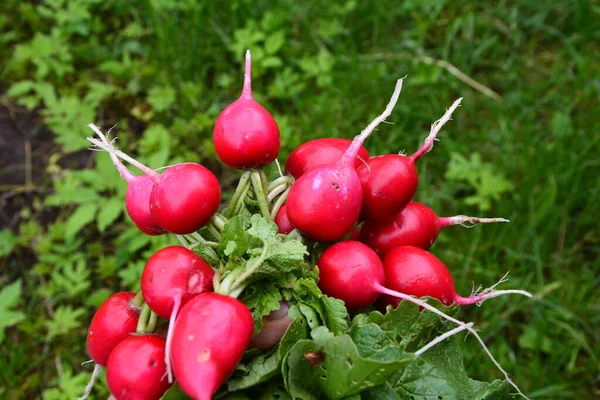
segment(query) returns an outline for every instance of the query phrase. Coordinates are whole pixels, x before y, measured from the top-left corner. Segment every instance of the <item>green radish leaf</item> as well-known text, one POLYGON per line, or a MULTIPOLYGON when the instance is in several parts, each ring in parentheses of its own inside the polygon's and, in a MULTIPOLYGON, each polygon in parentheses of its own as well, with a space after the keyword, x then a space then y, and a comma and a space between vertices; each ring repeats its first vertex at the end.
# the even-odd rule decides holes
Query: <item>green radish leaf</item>
POLYGON ((99 232, 104 232, 106 228, 118 218, 123 210, 124 204, 123 200, 119 197, 114 197, 103 203, 98 213, 97 218, 97 222, 99 232))
POLYGON ((280 308, 280 301, 282 300, 282 296, 279 290, 275 286, 273 282, 269 281, 265 283, 261 282, 257 282, 245 289, 243 298, 241 299, 252 312, 254 320, 255 334, 262 328, 262 318, 271 312, 280 308))
POLYGON ((4 229, 0 231, 0 257, 8 255, 12 252, 15 247, 17 242, 17 238, 9 229, 4 229))
POLYGON ((18 280, 6 286, 0 290, 0 344, 4 340, 5 334, 4 332, 5 328, 15 325, 25 319, 25 315, 21 312, 9 310, 18 305, 21 295, 21 280, 18 280))

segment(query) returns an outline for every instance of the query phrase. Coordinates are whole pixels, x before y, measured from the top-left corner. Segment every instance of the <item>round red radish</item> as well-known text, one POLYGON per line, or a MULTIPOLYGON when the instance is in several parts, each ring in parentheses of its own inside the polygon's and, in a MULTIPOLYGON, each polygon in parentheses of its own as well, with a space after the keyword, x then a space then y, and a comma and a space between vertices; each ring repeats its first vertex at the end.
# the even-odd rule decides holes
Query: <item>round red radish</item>
POLYGON ((349 240, 334 244, 323 253, 317 262, 319 273, 318 285, 323 292, 332 297, 343 300, 347 308, 354 309, 361 309, 369 306, 380 296, 380 292, 372 283, 376 282, 382 284, 384 280, 384 273, 381 261, 375 252, 367 246, 359 242, 349 240))
POLYGON ((280 147, 280 134, 276 121, 268 111, 253 99, 251 88, 251 61, 249 50, 246 54, 246 65, 243 90, 240 98, 225 108, 216 121, 213 134, 213 139, 216 153, 220 160, 231 168, 241 169, 260 168, 274 161, 279 153, 280 147))
POLYGON ((389 154, 370 158, 365 165, 359 167, 358 171, 363 188, 363 204, 362 217, 366 220, 379 220, 388 218, 393 216, 403 209, 414 197, 418 184, 418 175, 415 165, 416 161, 431 149, 438 133, 443 125, 449 120, 452 113, 459 105, 462 99, 459 99, 451 106, 441 119, 433 124, 431 131, 424 143, 414 154, 407 156, 396 154, 389 154))
POLYGON ((170 362, 172 343, 172 334, 176 318, 180 309, 184 305, 196 295, 200 293, 213 290, 213 279, 214 273, 211 267, 200 257, 192 251, 184 247, 178 246, 170 246, 157 251, 148 261, 141 276, 141 289, 145 301, 154 312, 159 316, 170 320, 167 336, 167 343, 165 357, 169 382, 172 382, 172 374, 170 362))
POLYGON ((155 183, 150 196, 150 212, 155 222, 167 231, 177 234, 189 234, 195 232, 207 223, 218 209, 221 198, 221 190, 218 180, 212 172, 200 164, 194 163, 181 163, 168 168, 161 174, 154 177, 155 183))
POLYGON ((191 250, 180 246, 169 246, 158 251, 148 260, 141 276, 141 288, 144 300, 157 315, 163 318, 169 319, 173 311, 176 302, 180 302, 180 306, 185 305, 191 298, 200 293, 212 290, 213 270, 204 260, 191 250))
POLYGON ((172 363, 176 379, 184 392, 196 400, 209 400, 235 369, 248 346, 253 334, 254 328, 252 315, 246 306, 241 302, 234 298, 215 293, 202 293, 195 297, 184 306, 180 312, 175 324, 172 348, 172 363))
POLYGON ((363 203, 362 218, 366 220, 380 220, 392 216, 402 209, 411 201, 415 194, 418 186, 418 176, 412 156, 406 156, 393 154, 371 157, 366 163, 357 168, 363 189, 363 203))
MULTIPOLYGON (((342 156, 351 144, 353 140, 338 138, 323 138, 309 141, 295 148, 291 153, 287 160, 285 168, 286 173, 297 179, 301 176, 308 170, 318 165, 330 164, 338 162, 342 156)), ((357 168, 369 159, 369 153, 362 145, 354 161, 355 168, 357 168)))
POLYGON ((165 339, 155 335, 145 335, 143 336, 131 336, 123 341, 114 349, 109 358, 107 366, 107 383, 110 391, 116 400, 160 400, 170 386, 165 377, 166 367, 164 360, 165 354, 165 339))
POLYGON ((361 209, 363 196, 361 183, 354 166, 356 156, 365 139, 371 134, 375 127, 389 116, 399 96, 403 80, 399 80, 389 103, 383 113, 369 124, 359 136, 355 137, 352 143, 336 163, 319 165, 312 168, 293 183, 287 201, 287 215, 292 225, 301 232, 314 239, 325 242, 338 240, 351 231, 358 220, 361 209))
POLYGON ((278 232, 282 234, 287 234, 291 232, 294 228, 287 216, 287 209, 284 203, 279 210, 274 220, 274 221, 278 227, 278 232))
POLYGON ((428 206, 417 202, 410 202, 405 208, 390 219, 379 221, 366 221, 361 228, 361 241, 373 249, 382 256, 394 248, 404 246, 413 246, 425 249, 430 248, 443 228, 453 225, 468 223, 508 222, 508 220, 500 218, 481 218, 462 216, 446 217, 442 218, 437 216, 428 206))
POLYGON ((136 295, 134 292, 119 292, 109 297, 99 308, 93 318, 88 331, 87 340, 87 345, 88 351, 93 361, 97 364, 105 366, 112 351, 121 341, 127 338, 136 331, 140 312, 140 308, 132 303, 136 295))
POLYGON ((126 178, 128 185, 125 198, 127 212, 131 219, 141 232, 151 236, 163 234, 166 231, 156 223, 150 212, 150 197, 154 183, 152 178, 146 175, 138 176, 133 176, 131 173, 129 178, 126 178))

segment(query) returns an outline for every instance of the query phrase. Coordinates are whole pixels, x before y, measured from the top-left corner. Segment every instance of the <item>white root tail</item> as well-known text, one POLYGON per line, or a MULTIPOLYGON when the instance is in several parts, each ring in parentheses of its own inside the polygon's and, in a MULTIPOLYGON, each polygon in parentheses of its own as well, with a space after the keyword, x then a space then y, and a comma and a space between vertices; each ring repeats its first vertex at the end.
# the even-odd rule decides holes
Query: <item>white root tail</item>
POLYGON ((94 385, 95 381, 100 373, 102 369, 102 366, 96 363, 91 377, 90 380, 86 386, 84 390, 84 392, 81 397, 80 397, 76 400, 86 400, 89 396, 90 395, 94 385))
MULTIPOLYGON (((507 382, 524 398, 530 400, 510 378, 508 374, 501 366, 491 353, 479 335, 473 327, 446 314, 424 301, 400 292, 394 291, 376 283, 375 287, 382 293, 411 302, 440 316, 445 319, 458 325, 462 330, 466 330, 475 336, 483 348, 485 352, 495 365, 501 372, 504 376, 507 382)), ((438 340, 438 342, 447 338, 447 336, 440 340, 434 338, 434 341, 438 340)), ((453 334, 454 334, 460 331, 454 330, 453 334)))

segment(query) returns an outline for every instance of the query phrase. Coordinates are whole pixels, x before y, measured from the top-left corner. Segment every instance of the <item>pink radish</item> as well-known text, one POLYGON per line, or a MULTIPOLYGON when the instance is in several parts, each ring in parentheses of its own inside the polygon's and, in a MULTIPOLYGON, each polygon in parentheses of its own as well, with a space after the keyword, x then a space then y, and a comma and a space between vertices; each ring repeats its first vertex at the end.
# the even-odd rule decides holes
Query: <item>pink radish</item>
MULTIPOLYGON (((390 289, 419 297, 429 296, 437 299, 446 305, 455 304, 462 306, 479 303, 491 298, 506 294, 520 294, 531 297, 530 293, 520 290, 487 290, 478 295, 473 295, 467 298, 461 296, 457 294, 452 276, 446 267, 437 257, 423 249, 411 246, 405 246, 392 249, 385 257, 383 262, 386 284, 390 289)), ((395 307, 400 301, 391 294, 386 296, 387 304, 391 304, 395 307)))
MULTIPOLYGON (((319 286, 325 294, 341 299, 347 304, 363 306, 370 304, 381 294, 408 301, 418 305, 423 308, 459 325, 460 326, 438 337, 417 351, 414 355, 419 356, 436 344, 463 330, 467 330, 477 339, 488 356, 505 377, 508 382, 522 395, 526 398, 489 351, 477 331, 472 328, 473 324, 460 321, 444 313, 423 300, 414 298, 409 294, 391 289, 384 286, 384 268, 385 270, 385 279, 388 279, 388 269, 395 268, 396 264, 392 263, 393 258, 388 260, 394 251, 399 251, 404 248, 395 249, 384 259, 384 266, 372 249, 359 242, 351 241, 345 241, 334 244, 324 252, 317 263, 319 270, 319 286)), ((495 291, 483 291, 482 295, 471 298, 457 298, 461 303, 482 302, 490 298, 509 293, 516 293, 532 297, 528 292, 517 290, 495 291)), ((427 284, 415 276, 414 284, 425 288, 427 284)), ((416 258, 410 262, 422 265, 429 261, 416 258)), ((428 253, 421 249, 407 247, 403 249, 413 249, 417 252, 428 253)), ((406 280, 406 288, 410 289, 410 280, 406 280)), ((451 293, 446 289, 442 289, 439 293, 451 293)), ((433 296, 429 293, 424 295, 433 296)), ((403 250, 409 252, 413 250, 403 250)), ((451 287, 453 292, 453 283, 451 287)))
POLYGON ((131 336, 123 341, 114 349, 109 358, 107 366, 107 383, 110 391, 116 400, 160 400, 171 385, 164 376, 166 371, 166 366, 164 362, 165 346, 165 339, 155 335, 145 335, 141 336, 131 336))
POLYGON ((280 134, 276 121, 268 111, 253 99, 251 87, 251 60, 250 51, 247 51, 243 90, 241 97, 223 110, 216 121, 213 134, 213 139, 216 153, 220 160, 231 168, 241 169, 260 168, 274 161, 279 153, 280 147, 280 134))
POLYGON ((361 146, 366 138, 371 134, 375 127, 389 116, 399 96, 403 81, 399 79, 391 99, 384 112, 369 124, 361 134, 355 138, 350 146, 336 163, 317 165, 309 170, 292 185, 287 201, 287 215, 293 226, 306 235, 320 241, 327 242, 338 240, 351 231, 356 223, 360 214, 363 199, 362 188, 359 177, 354 166, 355 159, 361 146))
POLYGON ((336 243, 324 251, 317 262, 319 273, 318 285, 322 292, 332 297, 343 300, 348 309, 359 309, 367 307, 374 303, 379 297, 381 293, 373 283, 378 283, 383 286, 384 278, 384 272, 382 263, 377 254, 368 247, 360 242, 348 240, 336 243))
POLYGON ((140 313, 140 307, 134 304, 135 293, 131 292, 119 292, 109 297, 98 309, 91 322, 87 337, 87 343, 88 351, 93 361, 99 365, 106 366, 110 354, 117 344, 135 332, 137 326, 140 313))
POLYGON ((109 153, 113 159, 117 157, 130 163, 145 173, 153 183, 152 189, 149 200, 149 209, 152 220, 159 226, 166 231, 181 235, 193 233, 208 223, 219 206, 221 198, 221 191, 219 183, 213 173, 198 163, 182 163, 170 167, 160 174, 115 148, 95 125, 89 124, 101 140, 89 137, 87 139, 97 147, 109 153))
MULTIPOLYGON (((150 196, 154 182, 148 175, 136 176, 129 171, 116 155, 110 153, 111 160, 119 172, 122 178, 126 181, 128 185, 125 198, 126 208, 128 214, 139 230, 146 234, 154 236, 165 233, 165 230, 158 225, 154 220, 150 212, 150 196)), ((98 128, 94 125, 90 124, 90 126, 106 144, 110 145, 110 143, 98 128)))
POLYGON ((450 118, 455 109, 459 106, 462 99, 457 99, 441 119, 432 124, 431 131, 422 147, 409 157, 399 154, 389 154, 370 158, 366 163, 357 169, 363 189, 363 203, 362 218, 366 220, 379 220, 391 217, 403 209, 414 197, 418 184, 418 175, 415 165, 416 161, 431 149, 438 133, 442 127, 450 118))
POLYGON ((178 246, 170 246, 157 251, 148 261, 141 276, 141 289, 145 301, 158 316, 170 320, 165 357, 169 381, 172 382, 172 374, 170 366, 170 356, 172 345, 172 336, 176 317, 180 309, 197 294, 213 290, 212 282, 214 273, 211 267, 201 258, 192 251, 184 247, 178 246))
POLYGON ((278 232, 282 234, 287 234, 291 232, 294 228, 287 216, 287 209, 285 204, 283 204, 275 216, 274 221, 278 227, 278 232))
POLYGON ((208 223, 219 207, 221 198, 221 190, 219 182, 213 173, 202 165, 195 163, 182 163, 170 167, 156 177, 155 184, 150 197, 150 209, 152 216, 157 223, 167 231, 180 235, 193 233, 208 223))
POLYGON ((215 293, 202 293, 195 297, 183 307, 176 321, 173 335, 172 356, 172 363, 176 379, 184 392, 196 400, 210 400, 219 387, 223 384, 234 370, 248 346, 253 334, 254 328, 252 315, 246 306, 235 298, 215 293))
MULTIPOLYGON (((308 170, 317 165, 330 164, 336 163, 350 146, 352 141, 348 139, 338 138, 323 138, 309 141, 302 144, 293 150, 287 160, 285 167, 286 173, 297 179, 301 176, 308 170)), ((361 146, 355 159, 354 164, 355 168, 357 168, 370 158, 367 150, 361 146)))
POLYGON ((453 225, 504 222, 510 222, 503 218, 479 218, 460 215, 451 217, 439 217, 426 205, 416 202, 410 202, 405 208, 390 219, 379 221, 367 221, 363 224, 360 235, 361 241, 373 249, 382 256, 394 248, 404 246, 415 246, 426 250, 431 247, 442 229, 453 225))

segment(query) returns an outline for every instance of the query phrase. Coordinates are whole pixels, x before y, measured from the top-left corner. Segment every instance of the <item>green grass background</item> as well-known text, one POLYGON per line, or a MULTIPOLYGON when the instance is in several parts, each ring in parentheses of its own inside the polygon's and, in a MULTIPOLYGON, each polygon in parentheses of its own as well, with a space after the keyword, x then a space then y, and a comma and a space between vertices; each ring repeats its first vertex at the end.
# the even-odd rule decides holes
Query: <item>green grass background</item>
MULTIPOLYGON (((371 154, 415 151, 433 123, 459 97, 465 98, 430 153, 419 161, 420 185, 417 197, 443 215, 506 216, 512 223, 469 229, 454 227, 445 230, 432 250, 452 270, 459 293, 468 295, 473 285, 491 286, 510 270, 508 288, 523 288, 535 294, 533 298, 505 297, 462 310, 462 319, 475 321, 491 350, 527 395, 536 399, 599 397, 599 285, 600 103, 600 4, 593 1, 336 1, 332 2, 258 1, 207 2, 163 0, 143 1, 2 1, 0 9, 0 81, 8 93, 1 96, 3 105, 18 113, 35 112, 54 134, 55 144, 34 163, 42 175, 32 183, 39 190, 10 198, 6 206, 19 207, 17 222, 6 223, 0 255, 0 285, 22 279, 22 294, 13 309, 24 314, 27 319, 8 329, 0 350, 0 397, 59 399, 80 391, 92 368, 78 365, 85 360, 85 331, 95 308, 110 292, 134 287, 144 258, 169 239, 138 239, 117 200, 123 194, 123 183, 111 172, 106 155, 88 159, 85 124, 95 121, 106 129, 113 125, 122 147, 155 168, 183 159, 207 163, 229 184, 238 175, 215 162, 210 137, 213 122, 220 111, 240 94, 244 49, 251 49, 254 56, 253 92, 280 122, 283 145, 280 161, 299 143, 318 137, 352 137, 385 108, 396 79, 406 76, 401 97, 388 125, 381 126, 366 144, 371 154), (85 202, 71 195, 74 190, 108 202, 119 214, 112 219, 89 207, 74 220, 72 216, 85 202), (89 97, 97 81, 112 88, 89 97), (114 186, 98 184, 99 178, 117 181, 114 186), (84 281, 84 290, 71 289, 84 281)), ((463 342, 467 370, 474 379, 490 380, 501 377, 471 337, 463 342)), ((0 178, 25 174, 28 160, 7 164, 1 161, 0 178)), ((24 182, 3 186, 4 193, 29 183, 24 182)), ((43 138, 37 129, 27 134, 34 140, 43 138)))

